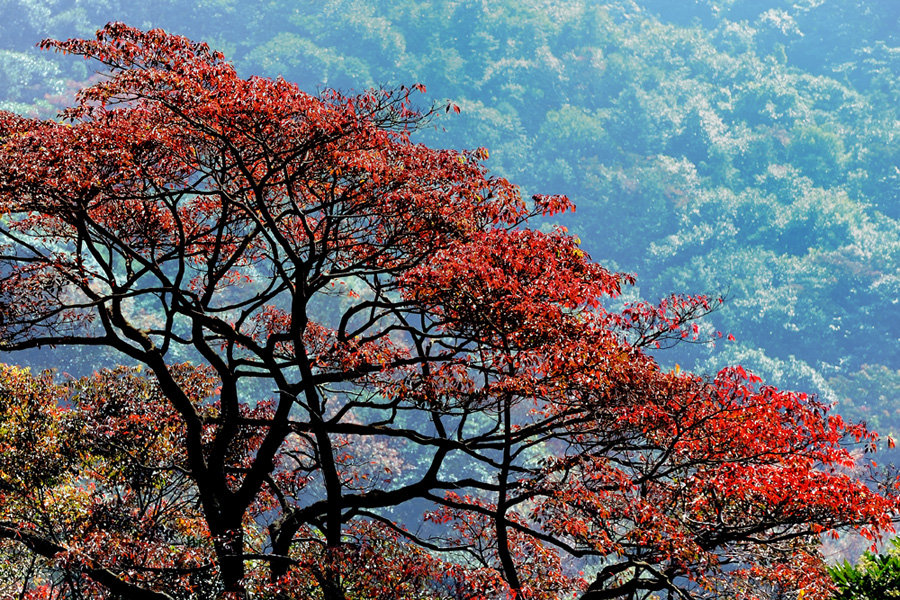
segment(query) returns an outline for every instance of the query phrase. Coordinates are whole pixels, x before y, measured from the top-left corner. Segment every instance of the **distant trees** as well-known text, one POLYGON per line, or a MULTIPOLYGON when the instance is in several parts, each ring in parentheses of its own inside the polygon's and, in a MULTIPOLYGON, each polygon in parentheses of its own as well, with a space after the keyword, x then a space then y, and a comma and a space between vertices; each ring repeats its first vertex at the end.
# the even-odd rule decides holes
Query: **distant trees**
POLYGON ((710 378, 661 369, 644 349, 701 337, 694 321, 716 307, 707 297, 671 296, 657 305, 633 301, 614 311, 606 305, 633 279, 596 265, 565 230, 534 231, 527 220, 572 208, 565 196, 537 196, 527 205, 509 181, 489 176, 481 163, 488 153, 436 150, 409 142, 409 133, 430 116, 410 107, 411 88, 312 97, 282 79, 240 78, 222 55, 184 38, 111 23, 93 40, 47 41, 43 46, 94 59, 109 72, 55 122, 0 113, 0 341, 9 352, 49 345, 112 349, 140 367, 123 367, 66 383, 9 366, 0 373, 0 538, 12 572, 0 572, 6 591, 26 597, 235 598, 584 598, 645 597, 651 592, 682 598, 778 598, 803 588, 807 599, 828 597, 829 584, 818 549, 821 534, 850 526, 873 538, 889 528, 898 498, 892 481, 880 481, 845 445, 875 446, 876 434, 841 419, 813 398, 764 385, 738 366, 710 378))

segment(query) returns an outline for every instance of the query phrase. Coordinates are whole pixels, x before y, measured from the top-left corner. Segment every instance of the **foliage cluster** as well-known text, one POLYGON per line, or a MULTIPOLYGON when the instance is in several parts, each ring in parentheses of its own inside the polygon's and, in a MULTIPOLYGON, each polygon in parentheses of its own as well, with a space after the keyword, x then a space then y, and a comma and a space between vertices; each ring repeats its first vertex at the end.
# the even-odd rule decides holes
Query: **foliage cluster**
POLYGON ((846 561, 841 564, 829 567, 828 571, 836 585, 835 600, 886 600, 900 597, 900 557, 897 553, 900 548, 900 542, 894 539, 888 552, 877 554, 866 552, 859 562, 855 566, 846 561))

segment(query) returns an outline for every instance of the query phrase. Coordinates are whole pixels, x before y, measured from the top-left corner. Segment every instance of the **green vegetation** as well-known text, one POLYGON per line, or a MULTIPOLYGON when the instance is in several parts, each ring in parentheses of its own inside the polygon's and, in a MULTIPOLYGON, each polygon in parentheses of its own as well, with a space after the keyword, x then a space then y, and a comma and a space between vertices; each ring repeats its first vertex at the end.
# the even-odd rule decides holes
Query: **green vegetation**
POLYGON ((835 584, 837 591, 833 596, 834 600, 888 600, 892 598, 900 598, 900 542, 894 539, 888 552, 880 554, 874 554, 868 551, 855 566, 846 561, 828 569, 829 573, 835 584))

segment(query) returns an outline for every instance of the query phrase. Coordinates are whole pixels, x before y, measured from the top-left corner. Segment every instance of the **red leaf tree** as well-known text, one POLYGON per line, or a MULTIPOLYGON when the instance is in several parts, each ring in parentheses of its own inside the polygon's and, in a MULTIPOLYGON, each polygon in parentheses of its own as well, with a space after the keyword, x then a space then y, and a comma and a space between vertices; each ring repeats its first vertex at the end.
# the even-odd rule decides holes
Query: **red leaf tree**
POLYGON ((811 397, 770 388, 738 367, 711 378, 662 370, 643 348, 697 336, 692 321, 713 309, 705 297, 673 296, 660 303, 607 308, 630 278, 595 265, 567 232, 528 230, 529 217, 571 209, 564 196, 539 196, 526 204, 513 184, 489 175, 481 162, 487 153, 437 150, 410 142, 409 133, 431 116, 410 107, 411 89, 311 96, 284 80, 241 79, 219 53, 180 37, 111 23, 93 40, 46 41, 41 45, 99 61, 107 77, 82 92, 60 122, 32 120, 0 112, 0 337, 5 351, 54 346, 110 348, 136 365, 65 383, 10 367, 1 374, 0 537, 3 551, 20 574, 17 592, 34 597, 230 598, 646 598, 793 598, 826 598, 829 590, 819 549, 820 534, 851 526, 872 537, 890 529, 898 496, 847 448, 873 446, 877 435, 840 419, 811 397))

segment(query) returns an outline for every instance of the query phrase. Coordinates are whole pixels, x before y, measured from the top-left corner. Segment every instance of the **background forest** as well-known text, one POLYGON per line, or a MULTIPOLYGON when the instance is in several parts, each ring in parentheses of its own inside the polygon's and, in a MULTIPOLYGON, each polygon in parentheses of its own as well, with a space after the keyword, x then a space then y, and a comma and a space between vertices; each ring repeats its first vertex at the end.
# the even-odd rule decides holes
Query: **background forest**
MULTIPOLYGON (((704 373, 738 362, 779 386, 816 392, 848 417, 864 419, 883 434, 900 432, 900 407, 894 401, 900 382, 900 49, 900 4, 894 0, 711 0, 567 1, 335 0, 258 2, 248 7, 233 0, 165 1, 129 4, 115 0, 1 0, 0 11, 0 109, 49 117, 94 75, 81 63, 33 48, 41 38, 87 36, 110 19, 143 28, 156 27, 210 43, 234 59, 241 75, 283 76, 310 91, 330 87, 345 89, 423 83, 436 103, 450 98, 462 111, 440 119, 421 138, 431 145, 489 149, 491 169, 530 190, 568 194, 579 209, 563 221, 602 265, 639 275, 634 293, 650 299, 671 292, 725 293, 728 302, 706 321, 709 329, 734 333, 737 341, 681 348, 660 358, 704 373)), ((35 355, 33 363, 77 373, 92 369, 92 357, 35 355)))

